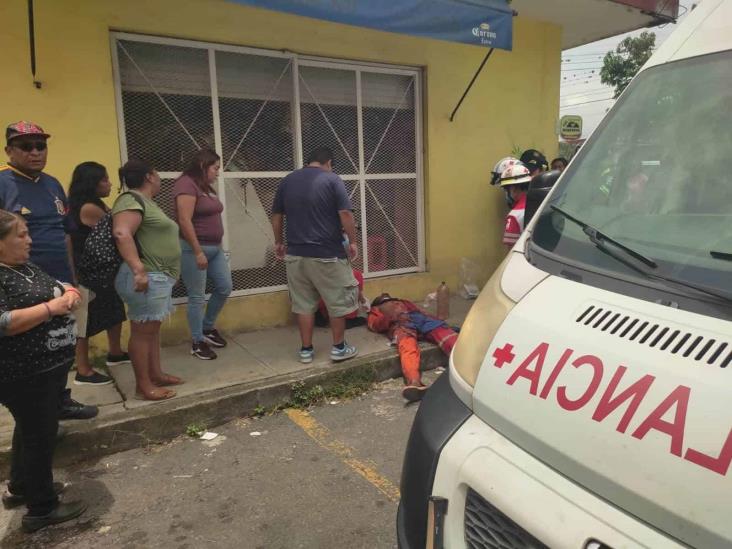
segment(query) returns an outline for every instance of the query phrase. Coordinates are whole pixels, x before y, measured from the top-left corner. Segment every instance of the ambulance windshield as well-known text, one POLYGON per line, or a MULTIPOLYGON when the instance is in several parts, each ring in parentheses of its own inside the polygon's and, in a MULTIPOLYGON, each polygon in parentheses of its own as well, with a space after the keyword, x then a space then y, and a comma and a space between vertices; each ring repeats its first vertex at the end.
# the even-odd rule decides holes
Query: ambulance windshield
POLYGON ((532 236, 533 243, 546 251, 604 271, 616 271, 633 276, 633 270, 603 253, 586 235, 578 224, 569 221, 550 206, 575 214, 607 236, 652 260, 658 274, 725 291, 729 290, 732 277, 732 111, 732 52, 722 52, 665 64, 644 71, 632 84, 564 175, 549 202, 543 209, 532 236))

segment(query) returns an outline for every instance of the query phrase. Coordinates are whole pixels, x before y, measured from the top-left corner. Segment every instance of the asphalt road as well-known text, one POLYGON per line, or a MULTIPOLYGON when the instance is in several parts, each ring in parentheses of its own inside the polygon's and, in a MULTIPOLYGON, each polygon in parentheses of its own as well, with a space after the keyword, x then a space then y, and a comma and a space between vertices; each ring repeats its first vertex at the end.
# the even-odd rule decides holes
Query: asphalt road
POLYGON ((0 512, 0 547, 54 548, 155 548, 197 549, 202 547, 267 549, 294 548, 395 548, 395 515, 403 453, 417 406, 406 406, 400 396, 401 380, 394 380, 378 385, 372 392, 351 401, 327 403, 306 411, 292 410, 257 419, 242 419, 211 429, 220 435, 207 443, 184 435, 164 445, 128 451, 58 472, 56 478, 73 482, 65 499, 84 498, 91 506, 81 519, 27 536, 18 530, 23 511, 0 512))

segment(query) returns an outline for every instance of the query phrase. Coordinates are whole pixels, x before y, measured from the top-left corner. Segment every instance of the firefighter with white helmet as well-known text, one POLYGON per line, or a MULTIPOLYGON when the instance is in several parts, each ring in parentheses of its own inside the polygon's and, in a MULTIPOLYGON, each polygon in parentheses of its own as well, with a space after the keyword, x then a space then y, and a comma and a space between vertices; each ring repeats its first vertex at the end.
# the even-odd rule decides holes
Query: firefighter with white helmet
POLYGON ((491 173, 491 179, 490 184, 494 186, 499 183, 501 176, 505 170, 512 166, 520 163, 519 159, 512 156, 507 156, 498 161, 494 167, 491 173))
POLYGON ((524 229, 524 218, 526 203, 526 195, 530 182, 532 178, 529 169, 521 163, 517 163, 512 165, 502 172, 499 182, 500 186, 505 190, 508 202, 513 204, 511 211, 507 215, 503 239, 503 243, 510 247, 514 245, 519 238, 524 229))

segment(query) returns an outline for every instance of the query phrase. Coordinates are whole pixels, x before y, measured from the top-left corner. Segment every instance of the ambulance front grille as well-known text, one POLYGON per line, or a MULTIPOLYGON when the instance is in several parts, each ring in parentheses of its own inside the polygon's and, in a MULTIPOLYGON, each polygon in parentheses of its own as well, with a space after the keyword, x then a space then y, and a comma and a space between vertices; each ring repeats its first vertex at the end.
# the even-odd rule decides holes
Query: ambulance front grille
POLYGON ((732 346, 729 341, 697 334, 683 329, 664 325, 651 320, 647 320, 610 309, 594 305, 590 305, 577 317, 576 322, 592 329, 599 330, 613 336, 661 351, 718 367, 725 368, 732 363, 732 346))
POLYGON ((465 508, 465 534, 466 546, 470 549, 542 549, 547 547, 482 497, 474 489, 469 489, 467 494, 465 508))

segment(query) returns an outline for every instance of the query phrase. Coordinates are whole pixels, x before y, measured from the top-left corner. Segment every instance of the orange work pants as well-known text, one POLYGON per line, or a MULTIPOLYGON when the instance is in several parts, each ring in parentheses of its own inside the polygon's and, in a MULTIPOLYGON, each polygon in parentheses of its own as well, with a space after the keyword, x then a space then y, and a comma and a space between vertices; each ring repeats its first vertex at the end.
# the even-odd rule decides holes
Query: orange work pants
POLYGON ((405 383, 408 385, 419 385, 421 379, 420 370, 420 351, 417 339, 415 335, 412 331, 407 329, 397 328, 394 334, 396 338, 402 371, 405 383))

